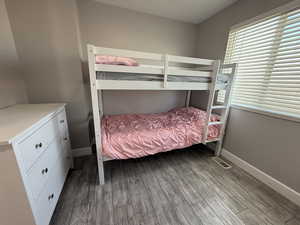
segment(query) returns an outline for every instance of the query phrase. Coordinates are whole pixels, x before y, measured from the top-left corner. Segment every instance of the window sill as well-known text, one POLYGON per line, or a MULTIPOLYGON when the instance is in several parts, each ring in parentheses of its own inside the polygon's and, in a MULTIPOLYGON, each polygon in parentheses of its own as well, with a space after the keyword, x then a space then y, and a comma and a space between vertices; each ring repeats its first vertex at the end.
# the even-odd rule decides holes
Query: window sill
POLYGON ((243 105, 232 104, 231 107, 233 108, 242 110, 256 113, 268 116, 275 118, 277 118, 292 121, 300 123, 300 116, 286 113, 282 113, 270 110, 262 109, 260 108, 243 105))

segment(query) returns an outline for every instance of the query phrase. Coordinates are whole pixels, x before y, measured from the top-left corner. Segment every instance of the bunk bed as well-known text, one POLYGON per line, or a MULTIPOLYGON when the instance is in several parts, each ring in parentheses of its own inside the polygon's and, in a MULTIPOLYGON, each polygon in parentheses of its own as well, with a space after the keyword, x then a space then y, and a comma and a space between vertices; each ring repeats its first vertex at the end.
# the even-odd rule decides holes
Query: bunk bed
POLYGON ((93 114, 93 123, 100 184, 104 184, 104 173, 103 162, 107 160, 133 158, 164 151, 186 147, 194 144, 216 142, 215 154, 220 156, 227 117, 229 112, 231 89, 237 64, 222 65, 220 60, 214 60, 144 52, 98 47, 88 44, 88 57, 93 114), (113 116, 103 115, 102 90, 178 90, 187 91, 185 108, 175 109, 165 113, 149 114, 118 115, 113 116), (191 90, 209 90, 208 103, 205 111, 189 106, 191 90), (102 61, 103 56, 124 57, 126 63, 107 63, 102 61), (216 93, 221 90, 226 90, 222 103, 217 102, 216 93))

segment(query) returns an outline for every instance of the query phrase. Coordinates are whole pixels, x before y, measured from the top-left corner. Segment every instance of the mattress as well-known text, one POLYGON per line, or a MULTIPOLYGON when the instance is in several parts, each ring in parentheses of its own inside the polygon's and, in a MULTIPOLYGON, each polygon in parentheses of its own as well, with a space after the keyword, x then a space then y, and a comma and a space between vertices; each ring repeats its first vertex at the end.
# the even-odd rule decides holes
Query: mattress
MULTIPOLYGON (((206 119, 206 112, 193 107, 174 109, 168 112, 152 114, 129 114, 104 116, 101 123, 102 129, 102 151, 105 156, 115 159, 120 159, 137 158, 158 153, 187 147, 197 143, 201 143, 206 119)), ((213 139, 219 137, 220 125, 210 125, 208 132, 208 139, 213 139)), ((216 115, 211 115, 211 121, 219 121, 219 117, 216 115)))
MULTIPOLYGON (((99 72, 98 70, 97 75, 97 79, 104 80, 129 80, 148 81, 163 81, 164 77, 160 75, 150 74, 141 74, 121 73, 123 74, 111 72, 107 73, 108 72, 99 72)), ((203 77, 185 76, 181 76, 169 75, 168 77, 168 81, 175 82, 194 82, 209 83, 211 82, 211 78, 207 77, 203 77)))

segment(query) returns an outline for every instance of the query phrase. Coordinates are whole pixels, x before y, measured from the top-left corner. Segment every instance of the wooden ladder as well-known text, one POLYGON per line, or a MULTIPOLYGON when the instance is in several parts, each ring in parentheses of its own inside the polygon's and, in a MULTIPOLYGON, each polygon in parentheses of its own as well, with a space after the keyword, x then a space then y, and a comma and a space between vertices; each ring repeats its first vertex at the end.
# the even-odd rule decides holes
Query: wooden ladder
POLYGON ((213 65, 212 78, 211 84, 209 90, 209 97, 206 111, 207 115, 202 142, 205 144, 211 142, 218 142, 215 150, 215 155, 218 156, 221 154, 222 147, 224 134, 229 113, 232 87, 234 80, 237 64, 231 64, 221 65, 221 63, 218 59, 213 65), (213 125, 219 125, 221 126, 220 130, 219 137, 208 141, 208 132, 209 126, 213 125), (218 90, 225 90, 226 92, 224 99, 224 103, 221 105, 214 105, 216 94, 218 90), (214 110, 221 110, 220 121, 210 122, 213 109, 214 110), (218 77, 227 75, 228 77, 225 87, 218 88, 218 77), (231 73, 223 73, 223 69, 231 69, 231 73))

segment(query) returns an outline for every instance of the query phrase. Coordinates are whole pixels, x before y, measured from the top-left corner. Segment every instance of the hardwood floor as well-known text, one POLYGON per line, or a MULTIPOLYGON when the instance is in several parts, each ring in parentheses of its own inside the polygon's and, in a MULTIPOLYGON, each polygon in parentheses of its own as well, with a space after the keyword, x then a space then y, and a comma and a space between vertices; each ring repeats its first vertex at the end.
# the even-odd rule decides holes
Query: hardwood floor
POLYGON ((53 225, 182 225, 293 225, 300 225, 300 209, 295 205, 239 168, 234 166, 226 171, 211 159, 212 154, 206 150, 199 150, 199 146, 192 149, 174 151, 138 159, 105 162, 106 182, 105 186, 99 186, 98 182, 96 160, 94 156, 84 157, 77 159, 77 169, 70 172, 51 223, 53 225))

